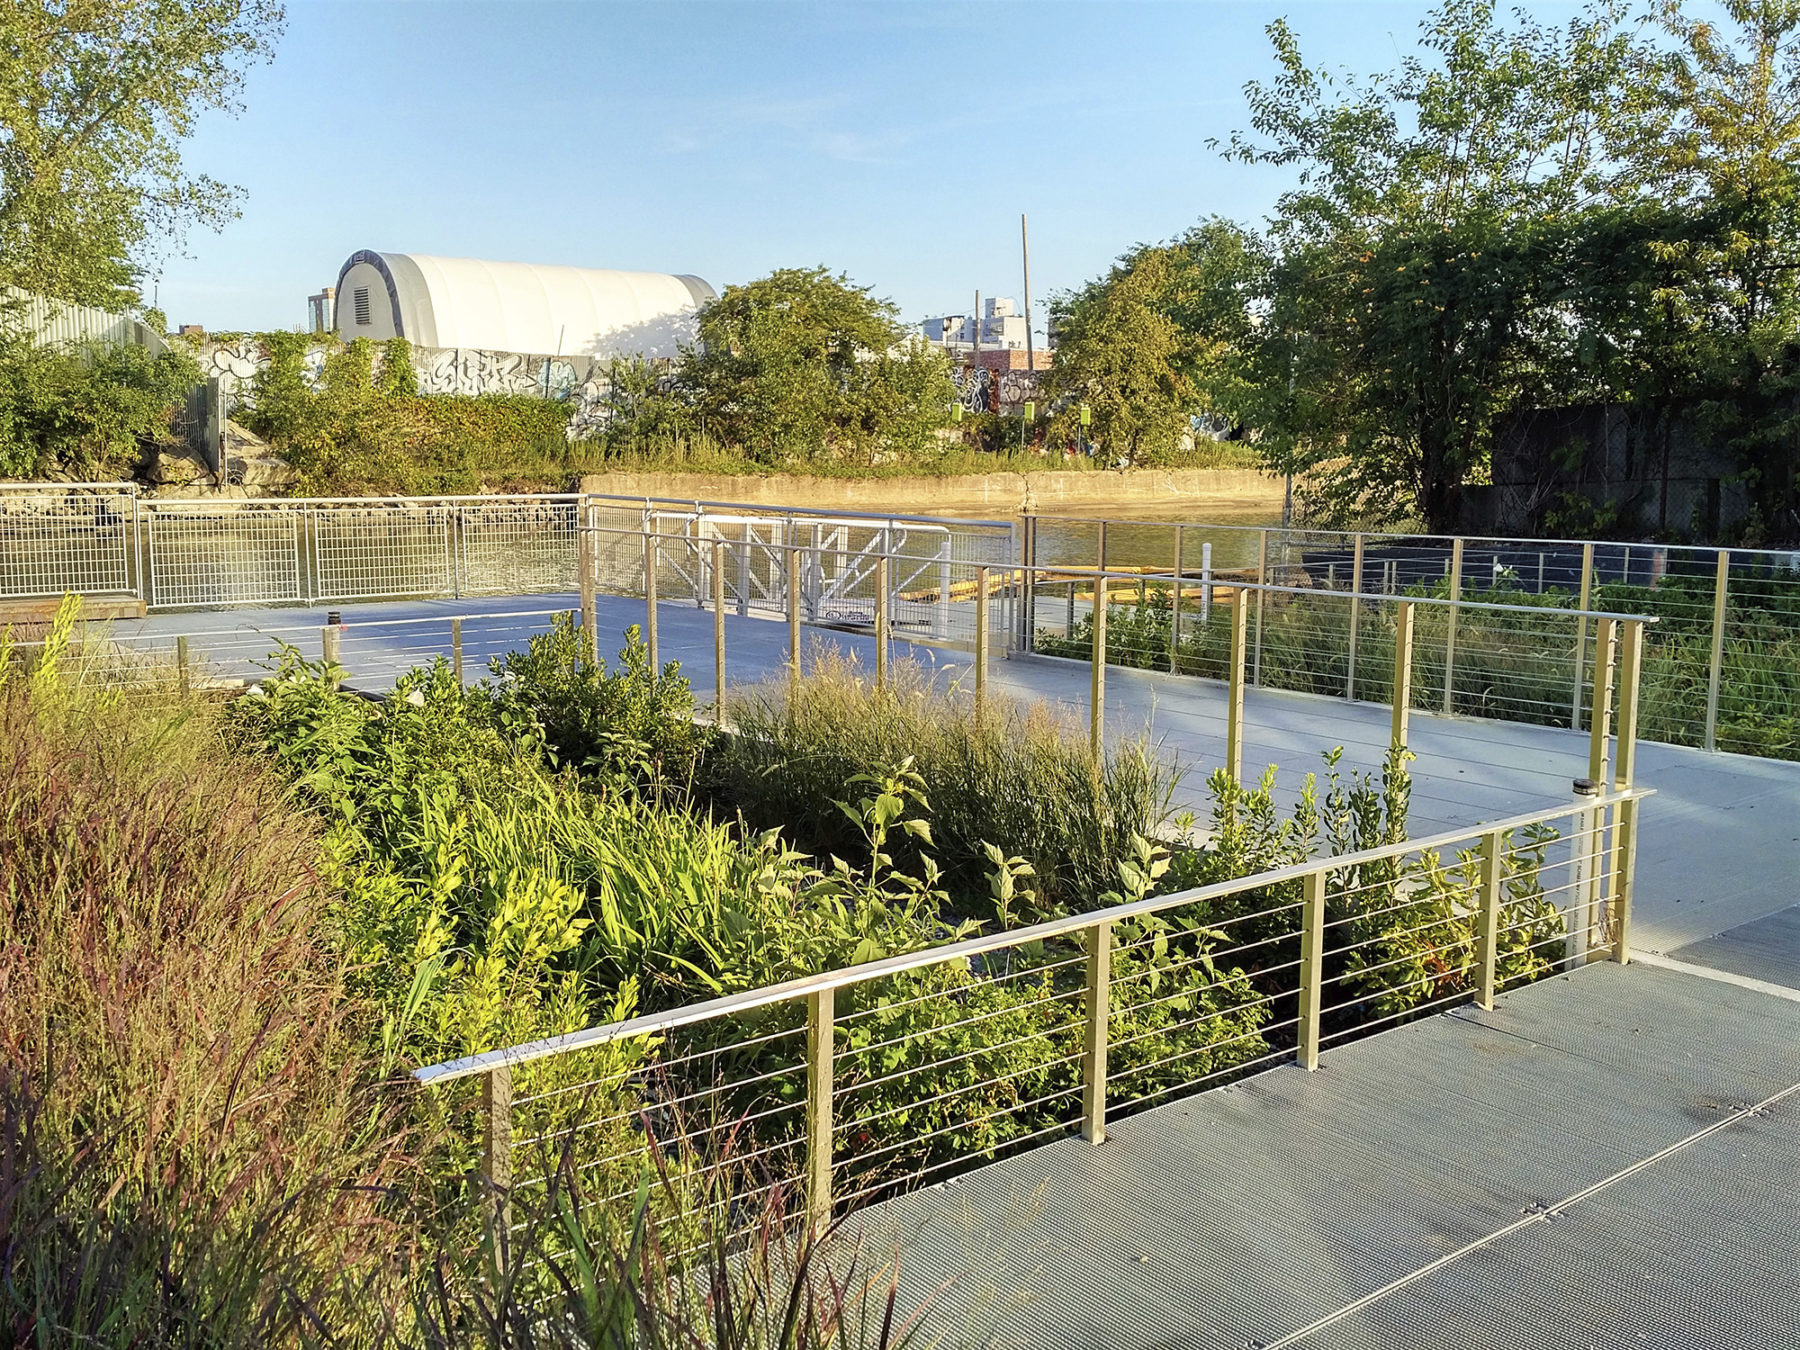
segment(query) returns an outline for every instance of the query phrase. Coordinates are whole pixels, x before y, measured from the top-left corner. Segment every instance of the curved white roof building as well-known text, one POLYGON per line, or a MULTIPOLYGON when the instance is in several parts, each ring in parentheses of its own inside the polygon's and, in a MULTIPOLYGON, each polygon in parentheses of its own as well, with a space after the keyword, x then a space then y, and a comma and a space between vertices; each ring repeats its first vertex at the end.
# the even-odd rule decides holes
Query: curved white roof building
POLYGON ((337 330, 342 339, 404 337, 423 347, 470 348, 545 356, 675 356, 679 342, 692 341, 696 309, 717 296, 712 287, 698 277, 365 251, 358 251, 341 268, 336 293, 337 330))

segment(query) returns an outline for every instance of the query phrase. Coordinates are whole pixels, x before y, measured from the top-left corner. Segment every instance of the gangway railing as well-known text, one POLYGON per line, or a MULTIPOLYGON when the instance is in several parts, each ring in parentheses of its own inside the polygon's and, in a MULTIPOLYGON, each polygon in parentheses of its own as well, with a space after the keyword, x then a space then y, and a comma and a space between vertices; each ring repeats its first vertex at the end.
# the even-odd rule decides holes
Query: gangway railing
POLYGON ((1632 754, 1623 748, 1604 791, 1581 802, 1372 849, 1325 857, 1167 895, 1140 895, 1086 913, 994 932, 420 1068, 413 1075, 424 1088, 452 1093, 477 1085, 480 1098, 462 1097, 480 1123, 480 1187, 502 1217, 513 1199, 555 1185, 581 1187, 583 1214, 628 1213, 658 1156, 689 1177, 738 1168, 746 1191, 720 1202, 732 1206, 778 1186, 800 1197, 813 1224, 1023 1147, 1076 1133, 1099 1145, 1119 1115, 1284 1062, 1313 1070, 1330 1045, 1464 1002, 1491 1009, 1498 992, 1595 958, 1627 962, 1639 802, 1652 794, 1631 784, 1632 754))

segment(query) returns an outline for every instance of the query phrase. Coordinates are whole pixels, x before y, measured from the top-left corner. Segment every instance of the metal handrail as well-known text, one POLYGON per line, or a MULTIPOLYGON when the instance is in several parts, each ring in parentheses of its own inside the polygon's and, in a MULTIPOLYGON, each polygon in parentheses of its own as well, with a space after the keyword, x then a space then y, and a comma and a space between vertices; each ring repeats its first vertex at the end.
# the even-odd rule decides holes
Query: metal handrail
POLYGON ((1304 878, 1458 844, 1477 836, 1504 832, 1654 797, 1655 789, 1630 787, 1550 811, 1532 812, 1417 839, 1293 865, 1232 880, 928 948, 721 997, 658 1014, 651 1014, 416 1069, 412 1075, 421 1085, 436 1086, 490 1071, 605 1045, 621 1039, 660 1032, 847 987, 899 973, 975 957, 1006 948, 1064 937, 1087 929, 1304 878))
POLYGON ((1010 531, 1015 523, 1010 520, 1002 520, 933 516, 916 514, 873 512, 791 506, 774 506, 751 503, 690 498, 619 494, 587 493, 582 498, 589 501, 630 503, 648 510, 653 506, 690 506, 702 514, 710 508, 772 516, 826 516, 850 520, 901 521, 943 525, 948 519, 959 525, 1010 531))
MULTIPOLYGON (((1004 580, 1008 573, 1059 573, 1064 581, 1102 580, 1152 584, 1157 582, 1209 584, 1216 589, 1313 597, 1326 596, 1341 600, 1392 603, 1404 600, 1416 605, 1474 611, 1556 615, 1569 617, 1659 623, 1659 616, 1626 612, 1547 605, 1520 605, 1381 592, 1369 592, 1316 587, 1296 587, 1215 577, 1203 583, 1199 574, 1148 573, 1105 570, 1082 565, 1005 563, 956 561, 952 565, 966 569, 981 569, 1004 580)), ((739 541, 698 540, 686 535, 614 526, 580 524, 577 532, 674 541, 696 549, 709 548, 717 541, 730 548, 739 541)), ((912 563, 922 561, 918 555, 864 549, 858 552, 863 558, 912 563)), ((785 543, 763 546, 775 550, 828 554, 835 550, 809 544, 785 543)))

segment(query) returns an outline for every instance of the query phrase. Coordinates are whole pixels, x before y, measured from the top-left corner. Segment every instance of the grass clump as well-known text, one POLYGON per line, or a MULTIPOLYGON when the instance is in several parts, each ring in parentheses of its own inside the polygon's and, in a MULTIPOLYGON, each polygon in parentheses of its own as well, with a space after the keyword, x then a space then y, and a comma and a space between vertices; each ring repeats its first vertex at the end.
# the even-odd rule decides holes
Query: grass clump
POLYGON ((293 806, 280 781, 224 754, 209 708, 176 698, 128 702, 83 691, 61 666, 76 611, 67 605, 29 676, 0 656, 0 1254, 0 1342, 48 1345, 262 1345, 296 1339, 309 1315, 340 1316, 346 1284, 379 1282, 395 1237, 376 1195, 403 1170, 370 1089, 362 1006, 347 996, 318 875, 318 824, 293 806))
MULTIPOLYGON (((878 689, 853 657, 821 645, 796 690, 776 685, 742 695, 729 708, 735 732, 708 757, 707 787, 760 827, 785 826, 801 845, 819 853, 860 858, 863 845, 854 822, 838 804, 851 780, 906 759, 930 788, 932 847, 952 895, 990 894, 1001 922, 1090 905, 1117 883, 1118 862, 1128 856, 1132 836, 1155 837, 1169 817, 1180 775, 1141 743, 1127 744, 1096 762, 1083 734, 1052 710, 991 697, 982 711, 959 690, 938 687, 918 662, 894 661, 887 687, 878 689), (1009 857, 1029 865, 1029 886, 1008 888, 995 869, 1009 857)), ((917 867, 923 841, 899 840, 896 855, 903 869, 917 867)))

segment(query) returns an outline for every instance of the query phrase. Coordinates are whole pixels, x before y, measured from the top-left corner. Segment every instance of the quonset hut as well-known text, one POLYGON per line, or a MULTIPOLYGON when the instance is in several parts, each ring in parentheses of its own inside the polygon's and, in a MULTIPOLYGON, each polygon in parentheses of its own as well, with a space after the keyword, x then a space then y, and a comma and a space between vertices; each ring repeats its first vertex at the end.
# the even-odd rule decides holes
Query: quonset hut
POLYGON ((341 339, 403 337, 426 348, 465 348, 540 356, 624 356, 673 357, 680 343, 692 340, 696 310, 717 296, 713 288, 699 277, 366 251, 358 251, 341 268, 336 289, 336 328, 341 339))

